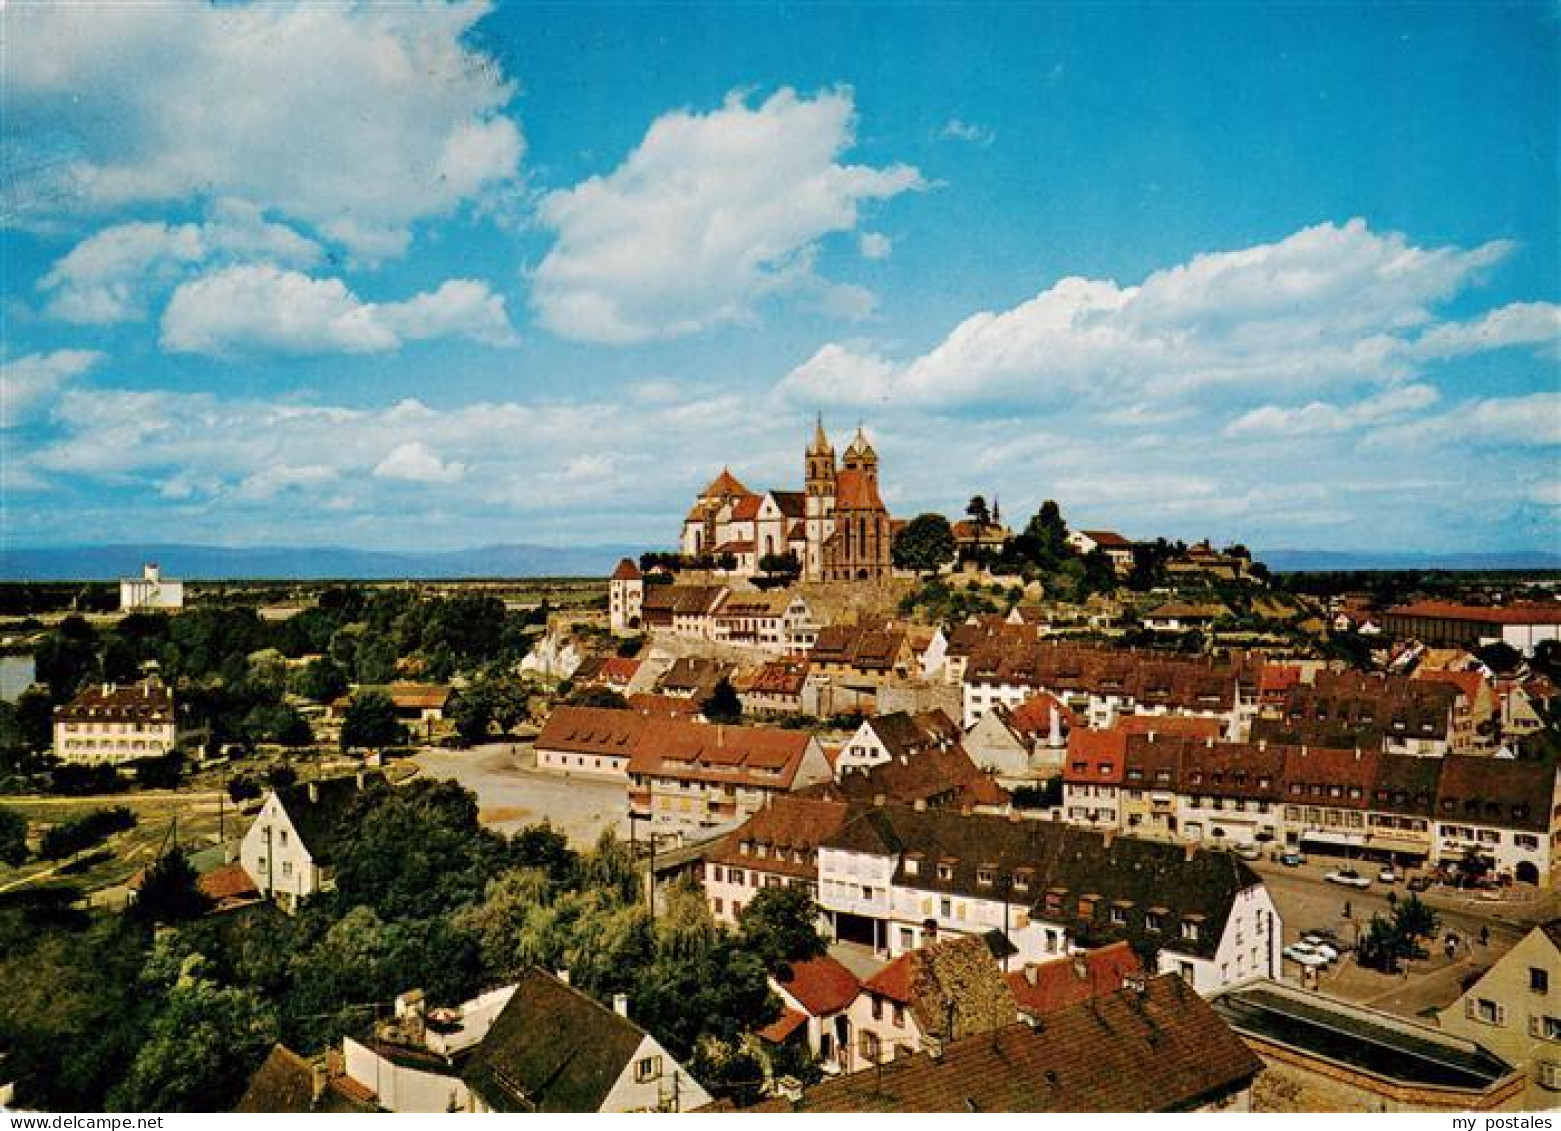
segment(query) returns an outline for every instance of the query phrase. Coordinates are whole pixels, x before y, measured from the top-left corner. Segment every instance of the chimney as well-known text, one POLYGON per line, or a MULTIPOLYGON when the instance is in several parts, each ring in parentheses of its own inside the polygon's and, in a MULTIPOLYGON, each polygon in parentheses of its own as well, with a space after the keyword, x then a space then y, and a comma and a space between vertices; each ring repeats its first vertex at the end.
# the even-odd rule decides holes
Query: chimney
POLYGON ((560 982, 567 986, 571 984, 570 973, 567 968, 562 968, 556 971, 556 976, 560 982))
POLYGON ((621 1017, 628 1018, 629 1014, 629 1008, 628 995, 621 993, 616 993, 613 997, 613 1009, 615 1013, 621 1017))

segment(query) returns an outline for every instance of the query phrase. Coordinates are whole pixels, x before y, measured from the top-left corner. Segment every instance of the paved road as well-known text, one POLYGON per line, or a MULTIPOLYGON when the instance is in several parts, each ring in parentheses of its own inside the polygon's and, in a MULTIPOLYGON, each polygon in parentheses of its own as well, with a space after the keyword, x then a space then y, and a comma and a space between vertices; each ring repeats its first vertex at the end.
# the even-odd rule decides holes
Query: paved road
POLYGON ((592 844, 604 829, 611 828, 623 837, 628 837, 626 786, 621 782, 536 770, 530 744, 519 742, 484 745, 464 752, 430 748, 420 751, 415 759, 423 775, 457 782, 477 795, 482 822, 507 834, 545 819, 566 835, 576 848, 592 844))

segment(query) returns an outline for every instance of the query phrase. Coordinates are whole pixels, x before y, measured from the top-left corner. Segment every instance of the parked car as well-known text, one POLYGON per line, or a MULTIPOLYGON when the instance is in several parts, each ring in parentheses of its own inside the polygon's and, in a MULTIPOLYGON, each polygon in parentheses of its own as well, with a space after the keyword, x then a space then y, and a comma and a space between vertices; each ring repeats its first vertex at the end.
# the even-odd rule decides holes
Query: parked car
POLYGON ((1313 952, 1321 955, 1330 962, 1338 959, 1340 951, 1327 940, 1317 934, 1307 934, 1301 938, 1301 943, 1311 948, 1313 952))
POLYGON ((1240 858, 1248 860, 1259 860, 1262 856, 1262 851, 1258 846, 1249 844, 1245 845, 1239 845, 1233 848, 1233 853, 1240 858))
POLYGON ((1284 948, 1282 952, 1285 957, 1305 967, 1317 969, 1327 966, 1330 960, 1315 948, 1302 941, 1290 945, 1284 948))
POLYGON ((1390 865, 1381 869, 1377 877, 1379 882, 1387 884, 1396 884, 1401 878, 1398 874, 1390 865))
POLYGON ((1283 865, 1289 867, 1298 867, 1304 864, 1306 860, 1304 856, 1297 852, 1285 852, 1279 858, 1279 862, 1283 865))
POLYGON ((1420 875, 1411 878, 1408 882, 1408 891, 1418 893, 1428 891, 1432 885, 1432 880, 1429 876, 1420 875))
POLYGON ((1351 868, 1346 868, 1333 871, 1326 874, 1324 878, 1327 882, 1355 888, 1369 888, 1371 882, 1369 878, 1362 876, 1355 870, 1351 868))

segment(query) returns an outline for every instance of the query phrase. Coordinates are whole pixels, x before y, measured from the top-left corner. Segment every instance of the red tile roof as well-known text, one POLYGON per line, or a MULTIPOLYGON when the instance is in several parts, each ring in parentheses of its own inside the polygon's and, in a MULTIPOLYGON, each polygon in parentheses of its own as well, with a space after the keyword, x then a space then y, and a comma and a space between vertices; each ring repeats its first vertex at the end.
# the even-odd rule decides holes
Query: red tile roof
POLYGON ((836 511, 886 511, 885 506, 879 494, 874 478, 863 472, 852 470, 843 470, 838 473, 836 481, 836 511))
POLYGON ((680 719, 649 718, 627 768, 631 777, 669 778, 677 780, 735 783, 775 790, 790 790, 812 739, 807 733, 761 728, 698 723, 680 719))
POLYGON ((1496 607, 1465 605, 1452 602, 1434 601, 1422 601, 1387 609, 1387 616, 1456 620, 1462 620, 1488 624, 1561 624, 1561 603, 1541 604, 1524 604, 1496 607))
POLYGON ((1080 728, 1070 732, 1067 757, 1063 771, 1063 781, 1073 783, 1120 784, 1124 777, 1127 736, 1125 732, 1112 730, 1094 731, 1080 728))
POLYGON ((781 1044, 801 1027, 806 1025, 809 1017, 805 1014, 785 1007, 778 1019, 757 1031, 756 1035, 762 1039, 773 1044, 781 1044))
POLYGON ((1118 718, 1113 729, 1129 735, 1140 734, 1152 734, 1217 739, 1223 735, 1224 725, 1220 719, 1207 717, 1166 715, 1125 715, 1118 718))
POLYGON ((700 497, 744 497, 753 494, 734 477, 726 467, 706 488, 700 497))
POLYGON ((813 1016, 820 1017, 845 1009, 856 997, 861 983, 851 971, 834 959, 826 955, 804 962, 791 964, 776 981, 813 1016))
POLYGON ((798 1103, 773 1098, 751 1110, 822 1112, 1109 1112, 1187 1111, 1249 1087, 1264 1064, 1199 995, 1175 974, 1152 978, 1143 989, 1131 988, 1050 1014, 1040 1029, 1024 1023, 948 1042, 935 1057, 927 1051, 895 1060, 877 1070, 836 1077, 807 1090, 798 1103))
POLYGON ((642 573, 629 558, 622 558, 609 579, 615 581, 638 580, 643 577, 642 573))
POLYGON ((757 518, 764 500, 762 496, 754 495, 747 495, 737 500, 733 507, 731 517, 732 521, 752 521, 757 518))
POLYGON ((151 682, 131 685, 88 684, 70 702, 55 709, 53 717, 57 721, 131 722, 166 726, 175 722, 172 688, 151 682))
POLYGON ((1126 549, 1131 549, 1133 545, 1132 541, 1115 532, 1094 530, 1085 530, 1079 532, 1103 548, 1126 549))
POLYGON ((241 863, 230 863, 198 877, 197 887, 213 901, 220 903, 226 900, 241 899, 252 896, 259 897, 259 892, 241 863))
POLYGON ((909 1004, 912 999, 913 972, 911 959, 914 952, 907 952, 889 963, 861 984, 863 989, 901 1004, 909 1004))
POLYGON ((1098 949, 1026 967, 1007 975, 1009 984, 1022 1011, 1041 1016, 1119 991, 1128 975, 1141 970, 1142 964, 1128 942, 1120 941, 1098 949))
POLYGON ((720 842, 707 856, 708 862, 727 864, 817 881, 816 851, 819 843, 840 829, 850 812, 846 804, 836 800, 780 794, 720 842), (743 844, 765 847, 766 855, 760 858, 756 852, 742 853, 743 844))
POLYGON ((1046 693, 1039 693, 1028 698, 1010 713, 1008 721, 1013 728, 1020 733, 1030 735, 1050 735, 1052 712, 1057 712, 1061 728, 1065 734, 1078 725, 1076 714, 1058 699, 1046 693))

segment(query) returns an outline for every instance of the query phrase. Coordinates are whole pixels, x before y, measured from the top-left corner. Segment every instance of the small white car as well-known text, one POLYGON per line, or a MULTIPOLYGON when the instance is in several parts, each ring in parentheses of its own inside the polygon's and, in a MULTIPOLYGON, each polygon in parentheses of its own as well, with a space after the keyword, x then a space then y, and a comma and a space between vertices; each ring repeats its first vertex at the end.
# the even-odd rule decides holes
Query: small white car
POLYGON ((1343 869, 1328 872, 1323 878, 1328 882, 1345 886, 1364 889, 1369 887, 1371 882, 1369 878, 1361 875, 1353 869, 1343 869))
POLYGON ((1379 872, 1378 881, 1385 884, 1396 884, 1401 878, 1392 867, 1385 867, 1379 872))
POLYGON ((1300 944, 1295 945, 1305 945, 1313 952, 1322 956, 1329 962, 1337 960, 1340 952, 1326 940, 1319 936, 1313 935, 1307 935, 1302 937, 1300 944))
POLYGON ((1292 944, 1284 948, 1282 952, 1285 957, 1304 967, 1318 969, 1327 966, 1330 960, 1314 948, 1303 941, 1292 944))

